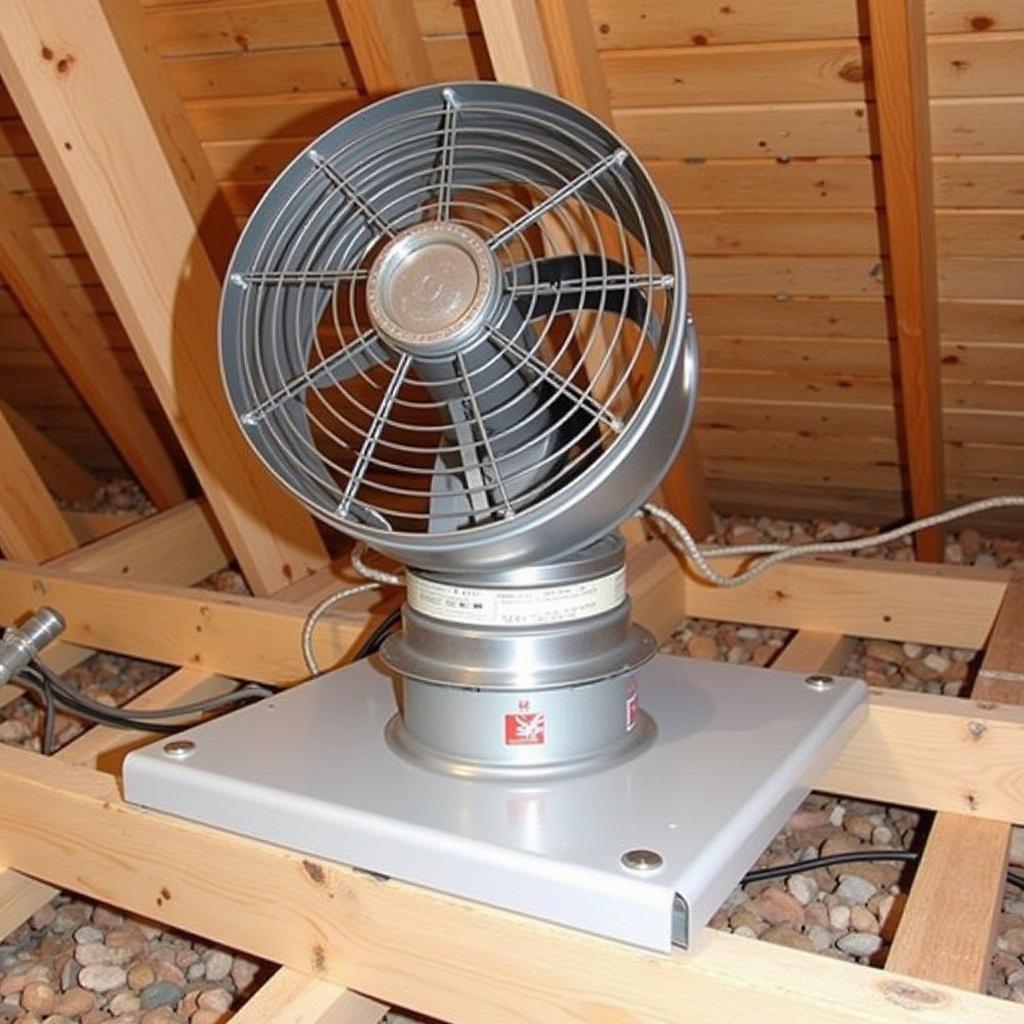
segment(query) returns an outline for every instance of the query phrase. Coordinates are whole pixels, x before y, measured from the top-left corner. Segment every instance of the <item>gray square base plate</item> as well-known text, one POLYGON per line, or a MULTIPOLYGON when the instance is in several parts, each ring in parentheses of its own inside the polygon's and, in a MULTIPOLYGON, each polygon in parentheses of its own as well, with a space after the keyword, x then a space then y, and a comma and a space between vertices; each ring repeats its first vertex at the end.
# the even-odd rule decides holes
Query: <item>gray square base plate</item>
POLYGON ((162 741, 129 755, 124 768, 125 797, 132 802, 359 868, 657 950, 689 944, 844 745, 864 716, 867 688, 858 680, 838 679, 827 690, 814 690, 797 674, 658 656, 637 673, 641 703, 658 727, 655 741, 632 759, 593 773, 532 782, 453 777, 412 765, 385 742, 384 727, 396 710, 393 681, 374 660, 360 662, 180 734, 196 744, 189 757, 170 757, 162 741), (662 863, 645 871, 630 870, 622 854, 637 849, 655 851, 662 863))

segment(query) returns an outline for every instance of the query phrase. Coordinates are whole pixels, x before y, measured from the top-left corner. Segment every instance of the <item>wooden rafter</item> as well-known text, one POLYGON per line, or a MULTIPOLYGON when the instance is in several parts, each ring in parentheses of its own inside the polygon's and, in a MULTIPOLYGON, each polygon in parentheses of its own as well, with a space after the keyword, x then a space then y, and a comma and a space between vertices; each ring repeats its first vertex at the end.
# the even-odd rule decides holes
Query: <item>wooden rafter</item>
POLYGON ((0 275, 8 282, 45 342, 51 354, 70 379, 155 504, 166 509, 186 498, 185 488, 174 461, 145 412, 137 393, 111 351, 96 319, 85 312, 40 245, 19 204, 7 190, 0 187, 0 275))
MULTIPOLYGON (((928 98, 928 81, 923 0, 872 0, 868 3, 874 90, 883 183, 897 349, 899 426, 909 476, 911 508, 915 517, 930 515, 944 506, 943 434, 940 386, 937 275, 928 98)), ((943 533, 937 529, 917 534, 915 543, 918 556, 935 562, 944 559, 943 533)))
POLYGON ((74 549, 77 545, 76 539, 3 412, 0 410, 0 548, 7 557, 37 562, 41 562, 74 549))
MULTIPOLYGON (((612 114, 593 36, 593 26, 586 5, 582 3, 566 3, 561 0, 479 0, 477 8, 497 80, 560 94, 612 127, 612 114)), ((678 459, 661 485, 664 500, 701 540, 713 532, 713 518, 695 432, 691 432, 678 459)))
POLYGON ((326 563, 326 551, 312 520, 275 484, 241 437, 220 386, 215 341, 220 284, 211 257, 196 235, 197 224, 136 84, 99 0, 53 5, 14 0, 6 6, 0 29, 0 70, 50 172, 240 564, 255 592, 267 594, 326 563))
POLYGON ((479 0, 476 6, 496 80, 558 94, 559 85, 548 49, 534 0, 479 0))
POLYGON ((48 489, 56 496, 68 501, 84 500, 93 496, 99 485, 98 480, 88 471, 82 467, 47 436, 7 403, 0 399, 0 412, 14 431, 48 489))
POLYGON ((144 11, 138 0, 101 0, 107 21, 116 38, 119 50, 153 126, 168 163, 172 170, 210 260, 219 276, 223 278, 238 235, 238 228, 233 214, 223 195, 183 103, 173 85, 162 61, 156 54, 148 37, 144 11))
POLYGON ((410 0, 336 0, 359 74, 368 95, 375 97, 426 84, 433 80, 433 74, 420 29, 415 4, 410 0))

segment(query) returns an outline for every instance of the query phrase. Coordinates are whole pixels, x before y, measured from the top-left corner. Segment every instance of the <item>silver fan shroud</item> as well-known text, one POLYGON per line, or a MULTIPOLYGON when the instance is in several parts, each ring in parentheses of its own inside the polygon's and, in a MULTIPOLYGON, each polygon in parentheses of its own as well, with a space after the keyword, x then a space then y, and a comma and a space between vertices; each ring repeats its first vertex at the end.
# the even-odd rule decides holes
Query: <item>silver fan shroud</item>
POLYGON ((229 399, 248 440, 276 477, 319 518, 405 563, 437 571, 489 571, 539 562, 593 542, 631 515, 671 466, 693 417, 697 382, 696 336, 687 324, 685 266, 676 222, 640 162, 607 127, 566 102, 527 89, 480 82, 415 90, 366 107, 317 138, 277 179, 252 213, 232 260, 220 314, 220 358, 229 399), (448 422, 433 465, 429 510, 409 507, 421 498, 403 464, 426 449, 426 430, 416 418, 428 411, 448 422), (570 339, 554 341, 553 321, 571 319, 570 339), (642 383, 634 371, 643 352, 652 364, 642 383), (365 281, 367 310, 358 297, 365 281), (585 330, 582 313, 596 317, 585 330))

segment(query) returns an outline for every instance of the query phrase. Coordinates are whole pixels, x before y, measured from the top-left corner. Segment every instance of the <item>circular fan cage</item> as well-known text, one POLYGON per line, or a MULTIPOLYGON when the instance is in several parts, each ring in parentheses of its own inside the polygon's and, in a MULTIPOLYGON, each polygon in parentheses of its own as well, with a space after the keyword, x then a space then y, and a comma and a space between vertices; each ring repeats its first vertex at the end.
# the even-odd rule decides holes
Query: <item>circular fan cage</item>
POLYGON ((367 107, 333 127, 299 155, 263 196, 234 253, 221 308, 220 351, 228 397, 250 443, 269 468, 316 516, 399 560, 426 569, 481 572, 541 562, 594 541, 636 510, 671 465, 691 420, 696 390, 696 342, 688 326, 682 248, 674 221, 643 166, 606 127, 568 103, 530 90, 489 83, 464 83, 413 90, 367 107))

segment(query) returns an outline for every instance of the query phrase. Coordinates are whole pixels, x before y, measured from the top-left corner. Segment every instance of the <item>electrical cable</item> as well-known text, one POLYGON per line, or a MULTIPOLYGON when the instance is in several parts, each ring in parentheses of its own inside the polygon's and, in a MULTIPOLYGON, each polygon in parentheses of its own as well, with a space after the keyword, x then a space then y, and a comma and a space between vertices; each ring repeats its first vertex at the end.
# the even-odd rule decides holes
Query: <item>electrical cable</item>
POLYGON ((168 724, 164 719, 203 714, 228 706, 270 696, 276 691, 271 688, 255 684, 247 684, 234 691, 204 700, 157 710, 141 710, 131 713, 96 702, 75 690, 37 658, 16 677, 16 682, 41 699, 43 704, 44 720, 42 746, 43 752, 49 754, 53 751, 55 715, 58 710, 93 723, 116 728, 171 734, 197 722, 168 724))
POLYGON ((807 871, 850 863, 887 861, 916 862, 920 856, 917 851, 897 850, 881 851, 849 852, 825 856, 778 866, 751 870, 744 875, 740 884, 746 884, 780 878, 807 871))
POLYGON ((879 546, 919 531, 992 509, 1024 506, 1024 495, 1008 495, 979 500, 911 522, 882 533, 843 541, 817 542, 798 545, 775 544, 714 547, 700 547, 680 519, 666 509, 652 503, 645 503, 636 514, 650 517, 666 530, 673 545, 685 553, 702 577, 716 586, 730 588, 745 584, 776 564, 794 558, 813 555, 845 553, 879 546), (720 574, 708 564, 708 559, 731 556, 741 557, 751 555, 765 555, 748 569, 733 576, 720 574))
POLYGON ((353 661, 357 661, 376 653, 380 648, 387 637, 401 620, 401 607, 392 610, 378 625, 352 658, 353 661))
POLYGON ((363 559, 368 547, 362 542, 355 542, 350 557, 351 564, 357 573, 365 579, 374 581, 382 584, 396 586, 405 586, 404 573, 398 574, 375 568, 367 565, 363 559))
MULTIPOLYGON (((754 869, 746 873, 740 881, 740 885, 777 879, 808 871, 851 863, 886 862, 899 862, 912 863, 920 860, 920 852, 911 850, 872 850, 863 852, 853 851, 820 857, 767 868, 754 869)), ((1009 868, 1006 871, 1006 880, 1017 886, 1024 887, 1024 875, 1009 868)))
MULTIPOLYGON (((306 617, 301 636, 302 651, 305 664, 311 675, 317 675, 321 670, 313 650, 312 639, 317 624, 326 612, 336 604, 349 598, 385 586, 405 586, 404 573, 398 574, 368 566, 363 558, 367 550, 365 543, 357 542, 352 548, 350 559, 353 569, 368 582, 356 585, 334 593, 325 598, 312 608, 306 617)), ((398 619, 397 611, 386 618, 351 660, 358 660, 376 651, 398 619)))
POLYGON ((316 625, 326 612, 336 604, 349 598, 368 591, 381 589, 381 582, 368 582, 350 587, 332 594, 320 601, 308 614, 304 623, 301 637, 302 651, 305 663, 311 675, 317 675, 321 670, 313 649, 312 640, 316 625))

